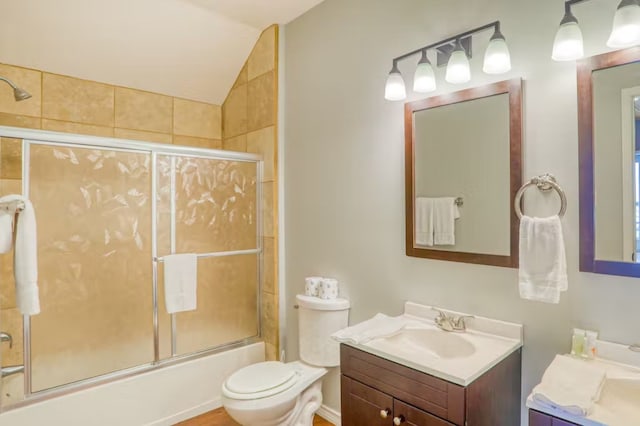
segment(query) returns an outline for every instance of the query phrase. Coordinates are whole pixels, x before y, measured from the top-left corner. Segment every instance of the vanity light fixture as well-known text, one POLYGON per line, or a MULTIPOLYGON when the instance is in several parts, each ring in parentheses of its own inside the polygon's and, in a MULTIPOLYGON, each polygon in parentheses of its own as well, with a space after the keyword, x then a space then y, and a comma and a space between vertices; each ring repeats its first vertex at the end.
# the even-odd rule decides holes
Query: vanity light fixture
POLYGON ((428 93, 436 90, 436 81, 434 71, 432 65, 427 56, 427 50, 422 50, 422 56, 416 68, 414 76, 414 80, 413 91, 419 93, 428 93))
POLYGON ((445 80, 450 83, 459 84, 468 82, 471 78, 469 59, 472 55, 471 43, 473 34, 493 28, 494 32, 485 53, 483 71, 489 74, 498 74, 508 72, 511 68, 510 54, 504 37, 500 31, 500 21, 493 22, 420 48, 393 59, 393 65, 388 77, 385 89, 385 99, 392 101, 404 100, 406 96, 405 84, 398 67, 398 62, 418 54, 422 55, 414 74, 413 90, 418 93, 427 93, 436 90, 436 81, 433 67, 427 56, 428 49, 436 49, 438 53, 438 65, 441 65, 441 56, 444 56, 444 62, 446 66, 445 80))
POLYGON ((556 61, 567 61, 579 59, 584 55, 583 40, 583 36, 576 17, 571 13, 571 5, 581 2, 586 0, 570 0, 565 2, 565 13, 555 37, 552 53, 552 59, 556 61))
MULTIPOLYGON (((611 48, 618 49, 629 47, 640 44, 640 0, 621 0, 614 15, 612 30, 607 42, 607 46, 611 48)), ((565 3, 565 13, 555 37, 552 54, 552 59, 558 61, 566 61, 579 59, 583 57, 584 53, 582 33, 578 24, 578 21, 571 11, 571 6, 588 0, 567 0, 565 3)))
POLYGON ((614 18, 612 31, 606 45, 613 48, 623 48, 632 46, 636 44, 640 43, 640 2, 637 0, 622 0, 618 6, 614 18))

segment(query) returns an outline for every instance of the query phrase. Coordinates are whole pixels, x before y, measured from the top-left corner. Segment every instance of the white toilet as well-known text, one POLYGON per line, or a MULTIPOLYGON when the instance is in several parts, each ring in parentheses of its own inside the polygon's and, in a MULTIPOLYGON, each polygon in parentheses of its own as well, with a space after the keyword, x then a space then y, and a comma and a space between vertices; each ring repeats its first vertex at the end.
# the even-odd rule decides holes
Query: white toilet
POLYGON ((299 294, 296 298, 299 308, 299 361, 284 363, 274 361, 258 363, 241 369, 230 376, 222 386, 222 404, 232 418, 244 426, 312 426, 314 413, 320 408, 322 402, 321 386, 323 377, 327 372, 326 367, 337 367, 340 361, 339 344, 330 338, 331 334, 348 326, 349 301, 344 299, 326 300, 299 294))

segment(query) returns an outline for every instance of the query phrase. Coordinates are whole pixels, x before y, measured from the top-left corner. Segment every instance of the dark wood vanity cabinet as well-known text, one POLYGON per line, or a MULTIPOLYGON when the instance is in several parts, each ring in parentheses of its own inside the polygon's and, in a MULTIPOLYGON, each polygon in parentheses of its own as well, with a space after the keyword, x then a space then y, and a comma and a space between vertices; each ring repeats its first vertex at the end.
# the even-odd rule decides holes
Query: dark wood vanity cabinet
POLYGON ((516 351, 466 387, 460 386, 343 344, 341 348, 341 386, 342 426, 390 426, 396 424, 411 426, 511 426, 520 425, 521 350, 516 351))
POLYGON ((529 410, 529 426, 578 426, 574 423, 568 422, 534 410, 529 410))

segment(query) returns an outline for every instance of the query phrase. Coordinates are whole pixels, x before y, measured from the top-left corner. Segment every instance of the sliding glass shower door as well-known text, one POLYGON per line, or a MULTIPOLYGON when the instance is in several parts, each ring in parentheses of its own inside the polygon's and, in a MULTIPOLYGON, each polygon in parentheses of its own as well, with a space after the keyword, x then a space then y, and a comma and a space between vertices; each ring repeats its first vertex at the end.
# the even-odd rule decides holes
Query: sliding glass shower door
POLYGON ((171 148, 164 150, 158 145, 139 143, 120 144, 114 140, 93 140, 88 137, 86 143, 39 140, 25 140, 23 144, 23 192, 33 203, 37 219, 41 314, 24 319, 25 396, 51 395, 71 385, 83 385, 157 367, 171 361, 209 352, 259 336, 259 288, 262 255, 260 233, 260 161, 249 154, 228 154, 204 150, 171 148), (169 315, 164 304, 163 257, 175 253, 194 253, 198 255, 197 310, 169 315))

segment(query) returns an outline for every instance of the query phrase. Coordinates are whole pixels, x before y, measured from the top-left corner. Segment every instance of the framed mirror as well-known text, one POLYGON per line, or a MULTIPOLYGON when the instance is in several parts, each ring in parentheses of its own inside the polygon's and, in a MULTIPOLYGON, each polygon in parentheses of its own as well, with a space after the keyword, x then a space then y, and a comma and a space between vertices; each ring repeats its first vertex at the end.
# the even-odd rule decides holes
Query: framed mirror
POLYGON ((578 105, 580 180, 580 271, 640 277, 640 66, 640 48, 636 47, 587 58, 578 63, 578 105))
POLYGON ((519 78, 412 102, 405 104, 406 255, 418 257, 508 267, 518 267, 518 221, 513 209, 515 195, 521 185, 522 83, 519 78))

